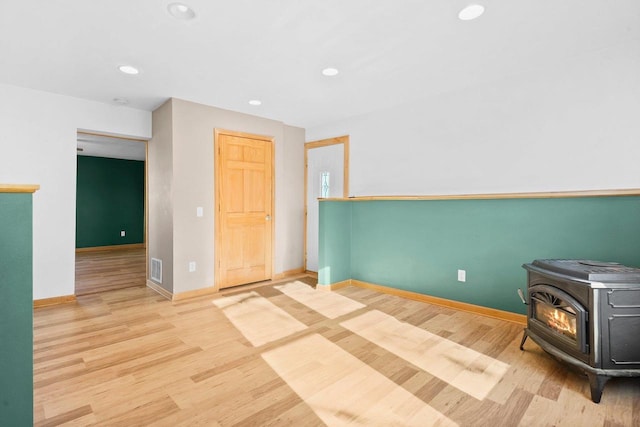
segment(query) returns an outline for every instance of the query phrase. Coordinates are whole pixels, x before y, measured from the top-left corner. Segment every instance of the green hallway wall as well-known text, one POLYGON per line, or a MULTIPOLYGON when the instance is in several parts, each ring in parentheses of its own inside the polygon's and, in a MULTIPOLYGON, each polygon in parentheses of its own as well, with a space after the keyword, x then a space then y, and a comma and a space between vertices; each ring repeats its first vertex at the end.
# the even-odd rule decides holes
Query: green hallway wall
MULTIPOLYGON (((640 266, 640 197, 590 197, 586 198, 466 200, 382 201, 321 201, 320 234, 320 270, 340 271, 351 270, 348 278, 344 272, 339 278, 343 280, 350 278, 400 289, 522 314, 526 312, 516 293, 517 288, 526 288, 526 272, 520 265, 542 258, 573 258, 615 261, 632 266, 640 266), (466 282, 457 282, 457 269, 466 270, 466 282), (331 256, 334 247, 341 248, 331 256), (339 230, 331 232, 327 228, 339 230)), ((320 284, 336 283, 335 278, 326 279, 320 274, 320 284)))
POLYGON ((144 211, 145 165, 144 161, 126 160, 84 156, 77 156, 76 238, 76 248, 144 243, 144 211), (120 237, 120 230, 125 230, 126 236, 120 237))

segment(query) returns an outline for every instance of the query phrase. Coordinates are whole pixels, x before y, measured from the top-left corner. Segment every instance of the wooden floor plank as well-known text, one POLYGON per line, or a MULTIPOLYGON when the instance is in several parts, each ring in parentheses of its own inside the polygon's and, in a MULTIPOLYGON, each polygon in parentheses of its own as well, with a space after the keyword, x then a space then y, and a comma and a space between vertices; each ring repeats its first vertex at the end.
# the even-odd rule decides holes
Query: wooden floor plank
POLYGON ((75 275, 76 279, 75 286, 75 295, 77 296, 131 287, 146 287, 146 250, 142 248, 128 248, 126 249, 114 249, 97 251, 81 252, 76 253, 75 275))

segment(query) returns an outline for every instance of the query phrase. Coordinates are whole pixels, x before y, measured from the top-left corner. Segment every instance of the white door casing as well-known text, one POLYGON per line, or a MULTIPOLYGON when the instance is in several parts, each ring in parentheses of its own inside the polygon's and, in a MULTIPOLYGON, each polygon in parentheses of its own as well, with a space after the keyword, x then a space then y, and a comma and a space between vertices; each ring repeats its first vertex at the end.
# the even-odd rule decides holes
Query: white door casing
POLYGON ((321 186, 321 177, 324 172, 329 172, 329 181, 328 198, 337 198, 348 197, 348 137, 342 137, 333 139, 306 143, 306 227, 305 270, 318 272, 319 218, 319 205, 318 198, 322 197, 321 186))

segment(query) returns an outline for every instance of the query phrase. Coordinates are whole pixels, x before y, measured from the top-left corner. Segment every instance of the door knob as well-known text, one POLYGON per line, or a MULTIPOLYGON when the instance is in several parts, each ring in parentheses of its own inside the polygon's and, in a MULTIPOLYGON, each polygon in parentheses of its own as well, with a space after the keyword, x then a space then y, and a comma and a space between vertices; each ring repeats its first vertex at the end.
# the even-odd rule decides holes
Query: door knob
POLYGON ((266 221, 270 221, 271 219, 271 215, 266 215, 265 219, 266 221))

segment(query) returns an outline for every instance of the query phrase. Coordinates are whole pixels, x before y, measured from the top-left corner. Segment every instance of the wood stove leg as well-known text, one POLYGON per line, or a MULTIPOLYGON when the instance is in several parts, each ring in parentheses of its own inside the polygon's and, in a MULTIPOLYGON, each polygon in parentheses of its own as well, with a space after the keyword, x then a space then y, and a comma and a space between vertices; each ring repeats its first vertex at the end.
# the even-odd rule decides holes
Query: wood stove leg
POLYGON ((589 379, 591 392, 591 398, 594 403, 599 403, 601 399, 602 392, 605 384, 609 379, 609 377, 603 375, 599 375, 590 373, 586 373, 589 379))
POLYGON ((523 337, 521 341, 520 347, 519 347, 521 351, 524 351, 524 349, 523 347, 528 337, 527 331, 526 328, 523 332, 523 337))

